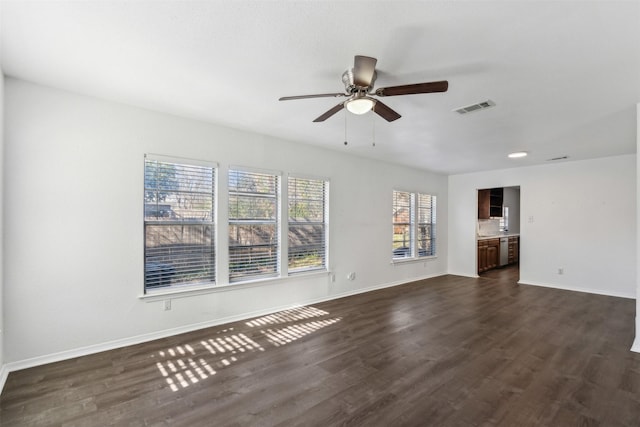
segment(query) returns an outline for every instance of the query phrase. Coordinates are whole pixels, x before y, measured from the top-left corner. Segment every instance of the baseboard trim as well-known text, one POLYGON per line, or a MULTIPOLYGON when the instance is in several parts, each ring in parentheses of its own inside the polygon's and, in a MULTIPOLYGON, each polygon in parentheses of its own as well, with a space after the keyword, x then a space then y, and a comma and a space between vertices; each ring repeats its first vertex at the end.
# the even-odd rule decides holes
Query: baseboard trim
POLYGON ((3 364, 0 368, 0 394, 1 394, 7 379, 8 378, 9 370, 6 364, 3 364))
POLYGON ((631 350, 631 351, 635 352, 640 353, 640 315, 636 309, 635 328, 635 339, 632 345, 631 350))
POLYGON ((542 283, 529 281, 523 281, 521 280, 517 282, 520 285, 526 285, 542 287, 558 289, 579 292, 601 295, 631 299, 636 299, 635 294, 630 294, 618 292, 612 292, 608 290, 604 290, 587 288, 564 286, 553 284, 542 283))
POLYGON ((453 272, 449 272, 448 275, 453 275, 458 276, 472 278, 478 279, 480 276, 477 274, 459 273, 453 272))
POLYGON ((281 306, 249 312, 208 321, 140 335, 55 353, 4 364, 0 370, 0 385, 3 386, 10 372, 89 355, 124 347, 143 343, 172 336, 229 323, 240 321, 306 305, 314 304, 364 293, 446 275, 448 273, 436 273, 411 279, 377 285, 365 288, 361 288, 281 306))

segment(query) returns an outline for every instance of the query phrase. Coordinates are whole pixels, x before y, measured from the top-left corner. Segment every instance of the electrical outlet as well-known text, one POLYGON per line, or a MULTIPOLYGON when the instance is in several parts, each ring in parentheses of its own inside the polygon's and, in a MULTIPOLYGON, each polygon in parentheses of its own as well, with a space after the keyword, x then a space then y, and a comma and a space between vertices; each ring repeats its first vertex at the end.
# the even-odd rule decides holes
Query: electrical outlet
POLYGON ((563 275, 564 273, 564 269, 562 268, 558 268, 558 275, 563 275))
POLYGON ((329 276, 329 278, 330 282, 334 283, 336 278, 335 273, 330 273, 329 276))
POLYGON ((164 300, 164 310, 167 311, 168 311, 172 309, 171 301, 170 299, 168 300, 164 300))
POLYGON ((356 273, 354 272, 352 272, 347 275, 347 279, 351 281, 355 280, 356 276, 356 273))

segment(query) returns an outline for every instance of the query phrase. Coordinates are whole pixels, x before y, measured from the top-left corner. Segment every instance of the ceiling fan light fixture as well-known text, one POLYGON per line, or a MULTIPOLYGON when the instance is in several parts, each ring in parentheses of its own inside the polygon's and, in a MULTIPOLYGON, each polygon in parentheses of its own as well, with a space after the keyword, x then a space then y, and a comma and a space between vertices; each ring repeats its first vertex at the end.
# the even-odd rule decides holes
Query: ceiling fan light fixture
POLYGON ((361 115, 366 113, 372 109, 375 103, 374 99, 367 97, 356 97, 356 98, 346 101, 345 106, 349 112, 354 114, 361 115))

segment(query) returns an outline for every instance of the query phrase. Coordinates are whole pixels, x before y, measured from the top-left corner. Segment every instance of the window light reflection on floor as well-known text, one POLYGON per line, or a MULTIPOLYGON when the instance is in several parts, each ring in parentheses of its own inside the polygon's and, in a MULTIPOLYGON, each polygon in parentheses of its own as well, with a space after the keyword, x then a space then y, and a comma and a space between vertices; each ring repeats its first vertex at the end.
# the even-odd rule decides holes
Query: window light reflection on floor
POLYGON ((280 329, 268 329, 260 331, 267 339, 270 343, 277 347, 297 340, 309 334, 325 327, 336 323, 342 319, 338 318, 334 318, 332 319, 328 319, 288 326, 280 329))
MULTIPOLYGON (((234 331, 233 327, 216 332, 215 337, 195 343, 176 346, 158 352, 154 357, 161 358, 155 365, 171 390, 176 392, 208 378, 216 374, 216 369, 220 370, 240 360, 243 354, 266 351, 262 345, 243 333, 234 331), (213 358, 198 357, 207 353, 213 358)), ((309 306, 305 306, 286 310, 257 318, 245 323, 249 327, 255 328, 259 334, 255 338, 263 338, 274 347, 279 347, 300 339, 323 328, 339 322, 342 318, 325 318, 331 313, 309 306), (260 329, 266 326, 270 328, 260 329)))
POLYGON ((330 314, 328 312, 309 306, 304 306, 285 310, 257 318, 250 321, 246 322, 246 326, 257 327, 276 324, 288 323, 289 322, 303 320, 325 316, 330 314))

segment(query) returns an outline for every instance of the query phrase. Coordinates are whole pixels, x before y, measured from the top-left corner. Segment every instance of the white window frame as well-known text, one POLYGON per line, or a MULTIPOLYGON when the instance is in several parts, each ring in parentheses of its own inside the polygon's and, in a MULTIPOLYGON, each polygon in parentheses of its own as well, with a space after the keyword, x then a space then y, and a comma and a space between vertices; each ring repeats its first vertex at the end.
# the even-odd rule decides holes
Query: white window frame
POLYGON ((228 263, 229 267, 228 278, 230 284, 234 284, 259 280, 281 277, 282 240, 281 236, 282 220, 281 208, 282 192, 282 172, 235 166, 230 166, 227 175, 227 209, 228 215, 227 219, 228 231, 226 239, 228 247, 228 263), (275 218, 271 219, 245 218, 232 218, 230 213, 232 204, 232 197, 252 198, 256 200, 274 200, 274 210, 275 218), (268 226, 274 226, 273 239, 271 243, 256 244, 232 245, 231 240, 232 227, 252 227, 268 226), (269 193, 232 191, 231 176, 235 173, 274 178, 274 193, 269 193), (246 269, 245 274, 232 267, 232 263, 244 260, 234 258, 233 251, 242 248, 250 250, 260 247, 265 248, 269 246, 273 247, 275 251, 275 259, 266 259, 249 260, 245 261, 246 269), (273 265, 273 271, 260 271, 259 267, 264 260, 269 265, 273 265), (253 273, 248 271, 252 268, 256 269, 253 273))
MULTIPOLYGON (((323 271, 328 271, 328 251, 329 247, 328 243, 329 229, 329 190, 330 184, 329 179, 295 174, 290 174, 287 178, 287 189, 286 193, 287 201, 286 206, 287 232, 285 237, 287 241, 286 250, 287 255, 285 260, 287 273, 289 276, 304 273, 323 271), (323 251, 321 265, 317 266, 305 266, 296 268, 291 266, 291 238, 289 234, 293 228, 300 225, 307 225, 311 226, 322 227, 321 243, 323 251), (291 204, 297 199, 293 197, 290 188, 291 182, 298 181, 310 181, 318 183, 322 183, 322 221, 297 221, 293 219, 290 214, 291 204)), ((321 199, 313 199, 311 201, 317 201, 321 199)))
POLYGON ((400 190, 393 190, 392 195, 392 262, 400 262, 437 257, 437 248, 436 229, 437 225, 436 218, 437 196, 426 193, 400 190), (431 211, 429 222, 419 223, 420 214, 418 200, 420 196, 425 196, 430 197, 431 204, 429 208, 431 211), (402 207, 396 204, 397 197, 397 193, 407 195, 409 200, 408 207, 409 212, 405 221, 397 221, 397 217, 399 213, 398 209, 402 207), (426 226, 430 227, 430 240, 431 250, 423 252, 419 247, 420 226, 426 226), (408 232, 409 246, 395 247, 397 243, 396 236, 398 227, 409 227, 408 232))
MULTIPOLYGON (((150 302, 179 296, 196 295, 238 288, 258 286, 265 282, 273 282, 303 275, 317 275, 326 274, 329 270, 329 194, 330 180, 325 177, 294 173, 284 174, 279 171, 232 165, 223 165, 213 162, 155 154, 145 154, 145 165, 148 160, 188 165, 210 167, 213 171, 213 190, 212 209, 208 218, 211 228, 210 237, 212 258, 211 269, 214 273, 213 280, 183 283, 171 283, 170 285, 147 288, 146 279, 147 239, 146 241, 147 220, 143 221, 143 238, 145 279, 141 288, 144 292, 138 297, 150 302), (230 206, 235 199, 231 198, 230 172, 238 171, 276 176, 275 239, 274 251, 276 255, 275 266, 268 274, 246 275, 238 275, 232 269, 231 263, 234 252, 230 240, 230 235, 235 232, 231 227, 241 221, 230 217, 230 206), (324 184, 323 211, 322 223, 311 221, 316 225, 324 225, 323 236, 324 256, 322 265, 312 266, 308 268, 289 268, 289 226, 295 227, 297 222, 289 218, 288 188, 289 179, 320 181, 324 184)), ((146 204, 149 199, 146 195, 147 188, 143 185, 146 204)), ((160 224, 155 217, 154 224, 160 224)), ((146 184, 148 180, 144 179, 142 184, 146 184)), ((271 228, 268 235, 273 235, 271 228)))
POLYGON ((392 197, 392 259, 396 260, 412 258, 413 256, 414 237, 412 224, 414 215, 415 208, 412 193, 405 191, 397 190, 393 190, 392 197), (395 247, 401 241, 395 237, 402 233, 402 246, 395 247), (400 198, 404 199, 405 204, 396 203, 400 198))
POLYGON ((160 293, 173 292, 179 289, 201 288, 216 285, 216 264, 217 260, 216 241, 216 212, 217 196, 216 192, 218 164, 213 162, 152 154, 144 154, 144 177, 143 181, 144 193, 143 202, 144 272, 143 289, 145 295, 160 293), (211 193, 180 187, 162 192, 158 180, 155 188, 151 188, 152 182, 147 182, 147 167, 150 163, 175 165, 179 168, 203 168, 210 169, 211 175, 211 193), (189 248, 158 250, 148 243, 152 237, 153 229, 160 230, 166 227, 167 231, 154 235, 156 239, 175 239, 175 228, 181 228, 183 233, 187 229, 201 225, 203 229, 210 228, 211 238, 208 251, 210 259, 208 263, 200 264, 194 263, 194 259, 185 260, 185 251, 187 256, 194 254, 189 248), (191 217, 181 219, 180 215, 175 213, 175 200, 164 203, 161 209, 159 203, 159 197, 156 197, 154 210, 153 203, 147 200, 149 193, 159 192, 187 195, 209 195, 211 203, 211 210, 202 210, 203 217, 198 219, 191 217), (184 280, 192 275, 191 270, 196 271, 207 266, 210 270, 210 274, 204 280, 184 280), (149 211, 156 213, 156 218, 147 215, 149 211), (173 235, 168 234, 170 229, 173 235))

